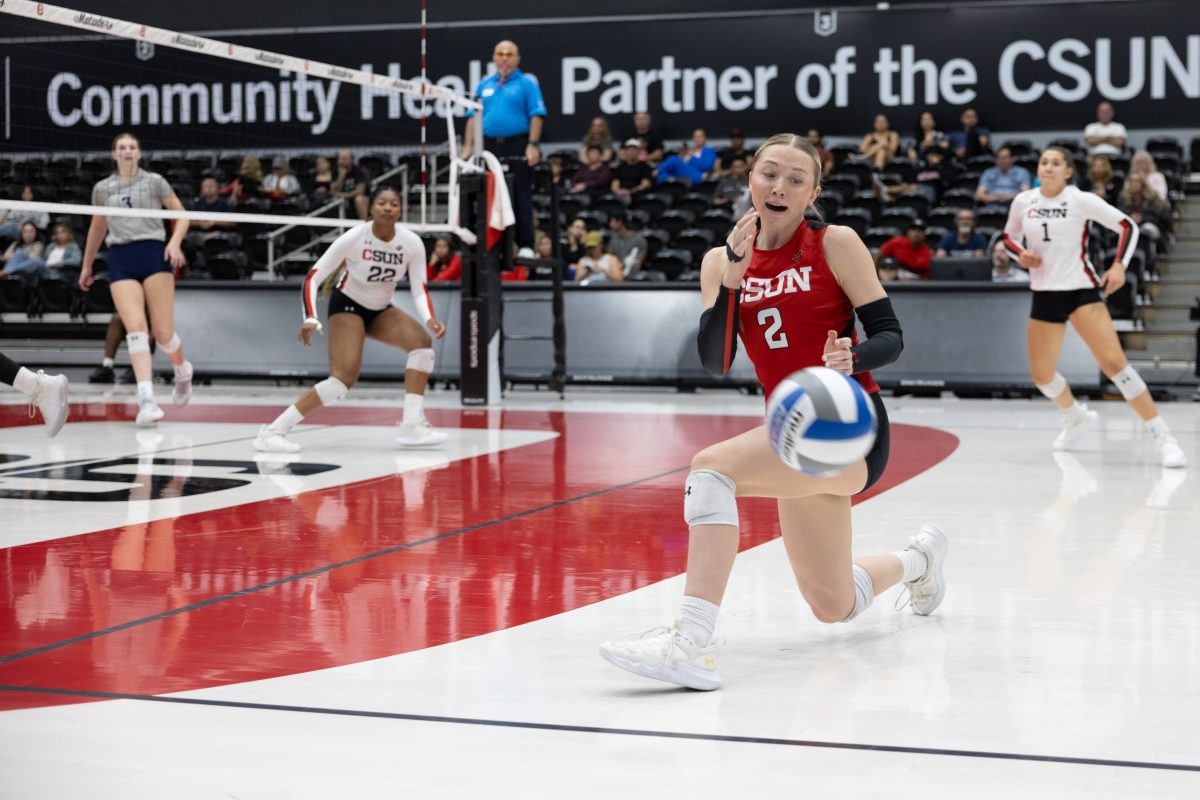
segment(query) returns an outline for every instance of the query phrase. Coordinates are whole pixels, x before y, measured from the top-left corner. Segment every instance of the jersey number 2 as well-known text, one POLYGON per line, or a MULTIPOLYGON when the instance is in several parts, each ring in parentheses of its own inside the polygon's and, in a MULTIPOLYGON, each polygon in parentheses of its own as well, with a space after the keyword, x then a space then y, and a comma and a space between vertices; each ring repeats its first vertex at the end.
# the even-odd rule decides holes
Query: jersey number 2
POLYGON ((772 307, 760 310, 757 316, 758 323, 763 326, 768 326, 764 334, 768 349, 780 349, 788 347, 787 333, 781 333, 782 321, 780 312, 778 308, 772 307))
POLYGON ((390 281, 395 280, 396 270, 392 268, 387 268, 377 265, 371 267, 367 280, 369 282, 377 282, 390 281))

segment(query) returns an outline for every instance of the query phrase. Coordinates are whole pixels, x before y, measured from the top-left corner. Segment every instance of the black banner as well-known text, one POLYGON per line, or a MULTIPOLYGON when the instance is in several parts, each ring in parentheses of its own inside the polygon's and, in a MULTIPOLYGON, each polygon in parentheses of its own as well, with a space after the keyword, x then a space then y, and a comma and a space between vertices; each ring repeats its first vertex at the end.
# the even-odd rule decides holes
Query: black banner
MULTIPOLYGON (((1134 4, 1105 3, 1046 6, 863 9, 652 21, 602 20, 583 25, 546 23, 432 28, 429 33, 430 79, 457 91, 473 87, 490 63, 491 46, 501 37, 515 39, 523 53, 522 68, 538 77, 549 109, 547 140, 578 141, 593 114, 606 115, 618 137, 630 129, 632 112, 647 109, 670 138, 685 138, 695 126, 720 139, 735 125, 753 138, 816 126, 828 135, 862 135, 877 112, 889 114, 894 128, 909 134, 921 109, 933 109, 942 130, 954 129, 963 106, 979 108, 983 124, 997 131, 1079 131, 1093 119, 1096 102, 1111 99, 1127 127, 1145 129, 1200 128, 1200 26, 1191 0, 1161 0, 1134 4)), ((118 130, 135 129, 151 148, 327 147, 416 144, 420 102, 353 85, 309 80, 275 69, 250 67, 160 46, 148 53, 131 41, 22 42, 9 38, 1 56, 8 70, 6 150, 105 149, 118 130)), ((229 37, 238 44, 409 78, 418 77, 420 41, 415 29, 229 37)), ((431 120, 430 142, 445 142, 445 120, 431 120)), ((39 35, 73 33, 43 25, 39 35)), ((33 35, 22 20, 17 36, 33 35)))

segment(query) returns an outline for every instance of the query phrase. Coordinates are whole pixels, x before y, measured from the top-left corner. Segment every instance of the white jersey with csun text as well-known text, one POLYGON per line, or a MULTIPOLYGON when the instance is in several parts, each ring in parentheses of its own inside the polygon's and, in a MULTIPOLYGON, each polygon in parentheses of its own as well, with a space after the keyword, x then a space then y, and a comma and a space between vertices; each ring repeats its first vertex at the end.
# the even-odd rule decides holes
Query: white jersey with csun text
POLYGON ((1087 242, 1091 223, 1095 222, 1120 235, 1116 258, 1128 267, 1130 255, 1135 251, 1138 238, 1138 228, 1130 218, 1095 194, 1083 191, 1074 186, 1068 186, 1055 196, 1047 197, 1037 188, 1019 193, 1012 201, 1004 234, 1004 241, 1007 251, 1016 260, 1024 250, 1028 250, 1042 257, 1042 266, 1028 270, 1033 291, 1065 291, 1098 287, 1102 270, 1098 270, 1089 257, 1087 242))
POLYGON ((304 317, 317 319, 316 302, 318 289, 344 261, 345 268, 336 285, 337 289, 364 308, 378 311, 390 306, 397 282, 408 274, 412 299, 422 322, 426 323, 434 317, 432 305, 426 290, 427 275, 424 242, 413 232, 398 223, 390 240, 384 241, 374 235, 370 221, 346 230, 322 255, 306 277, 302 300, 304 317))

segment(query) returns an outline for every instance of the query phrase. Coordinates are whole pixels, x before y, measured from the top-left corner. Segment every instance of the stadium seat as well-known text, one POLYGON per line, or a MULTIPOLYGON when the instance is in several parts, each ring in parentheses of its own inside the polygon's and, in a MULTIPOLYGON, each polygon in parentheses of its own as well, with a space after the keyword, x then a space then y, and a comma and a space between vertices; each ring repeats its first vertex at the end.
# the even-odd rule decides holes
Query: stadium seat
POLYGON ((661 272, 667 280, 674 280, 692 265, 692 256, 687 250, 679 249, 663 249, 646 262, 650 269, 661 272))
POLYGON ((832 220, 834 224, 850 227, 856 231, 860 237, 865 235, 868 228, 872 226, 873 217, 868 210, 860 208, 845 208, 832 220))
POLYGON ((655 185, 654 191, 657 193, 664 193, 670 196, 673 204, 684 196, 692 191, 692 187, 691 183, 679 178, 671 178, 655 185))
POLYGON ((711 206, 709 197, 698 193, 693 192, 685 195, 676 201, 672 207, 673 209, 686 211, 692 213, 694 218, 698 218, 704 214, 711 206))
POLYGON ((669 194, 655 192, 644 192, 635 196, 632 202, 632 208, 643 210, 650 214, 651 220, 656 219, 667 209, 672 206, 673 200, 669 194))
POLYGON ((714 234, 708 230, 700 228, 689 228, 680 232, 671 242, 672 247, 687 250, 691 255, 693 264, 699 264, 708 250, 712 248, 715 240, 714 234))
POLYGON ((668 278, 665 272, 655 269, 648 270, 640 270, 625 277, 625 282, 666 282, 668 278))
POLYGON ((865 210, 870 216, 870 221, 877 219, 882 210, 882 203, 873 190, 864 190, 856 193, 846 204, 843 211, 854 209, 865 210))
POLYGON ((671 235, 668 231, 656 228, 643 230, 642 235, 647 239, 647 262, 660 252, 666 248, 671 239, 671 235))
POLYGON ((864 242, 869 249, 877 249, 881 247, 883 243, 896 236, 903 235, 903 230, 895 226, 874 226, 867 229, 862 238, 864 242))
POLYGON ((727 237, 734 223, 730 212, 722 209, 710 209, 701 215, 696 221, 695 226, 713 232, 714 239, 727 237))
POLYGON ((694 220, 694 216, 689 212, 670 209, 663 212, 655 222, 656 226, 670 232, 672 236, 677 236, 686 228, 692 227, 694 220))

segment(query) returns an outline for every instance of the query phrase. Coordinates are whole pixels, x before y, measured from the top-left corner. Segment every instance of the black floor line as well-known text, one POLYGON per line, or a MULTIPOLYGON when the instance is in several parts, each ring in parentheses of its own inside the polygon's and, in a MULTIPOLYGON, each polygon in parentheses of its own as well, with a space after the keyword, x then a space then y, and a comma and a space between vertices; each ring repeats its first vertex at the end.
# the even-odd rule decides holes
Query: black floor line
POLYGON ((863 751, 968 758, 1175 771, 1200 772, 1200 765, 1030 754, 842 742, 633 729, 417 714, 350 709, 258 703, 172 696, 162 696, 22 686, 0 685, 0 692, 28 693, 110 700, 126 700, 200 706, 437 723, 486 727, 684 740, 786 746, 803 748, 863 751))
POLYGON ((188 613, 205 607, 329 572, 336 569, 382 557, 503 523, 648 482, 689 469, 685 466, 675 468, 620 484, 596 490, 412 542, 369 553, 344 561, 327 565, 244 589, 165 611, 157 614, 0 657, 0 665, 146 624, 159 621, 179 614, 188 613))

